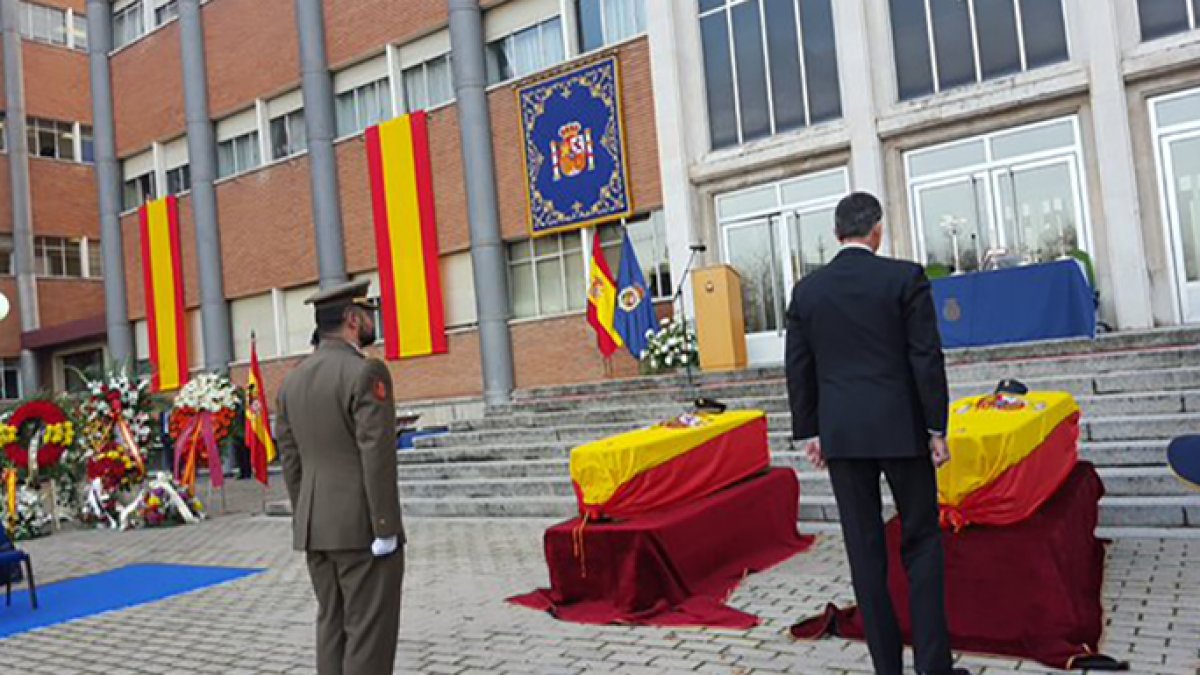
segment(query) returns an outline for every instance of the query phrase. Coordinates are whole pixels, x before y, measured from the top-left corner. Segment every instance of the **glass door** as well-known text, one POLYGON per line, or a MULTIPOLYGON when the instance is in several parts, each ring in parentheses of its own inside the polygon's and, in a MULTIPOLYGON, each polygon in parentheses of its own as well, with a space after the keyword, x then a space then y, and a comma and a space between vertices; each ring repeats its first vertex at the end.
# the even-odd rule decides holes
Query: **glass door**
POLYGON ((1163 137, 1162 148, 1165 172, 1168 219, 1170 223, 1177 279, 1179 284, 1184 320, 1188 322, 1200 322, 1200 130, 1163 137))
POLYGON ((783 358, 782 338, 786 329, 785 312, 791 286, 789 282, 791 275, 784 262, 783 251, 787 250, 786 242, 782 241, 783 229, 777 225, 783 218, 776 215, 724 225, 724 249, 728 263, 738 270, 741 277, 748 359, 751 363, 778 362, 783 358))
POLYGON ((1073 159, 1063 158, 1015 166, 994 171, 992 175, 994 187, 999 239, 998 244, 1010 255, 1018 256, 1031 263, 1041 263, 1053 261, 1078 250, 1086 248, 1082 239, 1082 205, 1072 195, 1079 196, 1077 171, 1073 159))
POLYGON ((987 173, 979 173, 970 176, 927 184, 914 189, 915 211, 928 267, 949 273, 977 271, 988 253, 998 247, 999 239, 993 225, 987 173))

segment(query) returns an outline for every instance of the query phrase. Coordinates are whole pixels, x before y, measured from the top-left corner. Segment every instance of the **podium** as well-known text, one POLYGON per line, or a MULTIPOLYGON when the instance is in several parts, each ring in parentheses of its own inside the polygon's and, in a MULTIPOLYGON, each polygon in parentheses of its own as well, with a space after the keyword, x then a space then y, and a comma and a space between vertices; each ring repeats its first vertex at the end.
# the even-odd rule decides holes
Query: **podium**
POLYGON ((715 372, 739 370, 744 369, 748 362, 746 346, 740 275, 731 265, 719 265, 695 270, 692 275, 693 293, 696 318, 695 322, 701 367, 703 371, 715 372))

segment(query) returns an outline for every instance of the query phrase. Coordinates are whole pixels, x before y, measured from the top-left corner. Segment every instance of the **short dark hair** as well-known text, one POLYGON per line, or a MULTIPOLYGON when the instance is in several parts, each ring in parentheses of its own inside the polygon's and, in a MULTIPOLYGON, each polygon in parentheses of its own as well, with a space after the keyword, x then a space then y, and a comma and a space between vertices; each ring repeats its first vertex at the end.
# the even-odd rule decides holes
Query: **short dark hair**
POLYGON ((840 240, 860 238, 866 237, 882 219, 882 207, 877 198, 867 192, 854 192, 843 198, 838 204, 835 211, 835 234, 840 240))
POLYGON ((340 332, 353 313, 358 312, 365 316, 370 316, 369 311, 355 304, 346 304, 320 308, 316 311, 317 333, 321 336, 333 336, 340 332))

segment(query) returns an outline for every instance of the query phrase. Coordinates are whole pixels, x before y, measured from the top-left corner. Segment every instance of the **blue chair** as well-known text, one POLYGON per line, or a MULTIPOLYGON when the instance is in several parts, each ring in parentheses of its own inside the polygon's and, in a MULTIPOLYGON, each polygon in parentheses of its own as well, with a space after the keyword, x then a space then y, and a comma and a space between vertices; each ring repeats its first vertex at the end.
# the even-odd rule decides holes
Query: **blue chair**
POLYGON ((0 580, 6 585, 6 606, 11 606, 12 585, 13 581, 20 581, 20 565, 24 563, 26 583, 29 589, 32 607, 36 610, 38 606, 36 587, 32 567, 30 554, 15 548, 8 536, 6 528, 0 524, 0 580))

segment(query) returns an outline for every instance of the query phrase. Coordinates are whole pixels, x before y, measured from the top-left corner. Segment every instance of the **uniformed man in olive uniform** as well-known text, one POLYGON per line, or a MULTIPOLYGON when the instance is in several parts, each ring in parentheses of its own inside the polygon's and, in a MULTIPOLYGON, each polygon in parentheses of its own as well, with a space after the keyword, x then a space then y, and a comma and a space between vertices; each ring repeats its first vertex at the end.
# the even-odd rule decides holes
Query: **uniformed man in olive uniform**
POLYGON ((392 379, 383 361, 366 357, 361 350, 375 341, 374 306, 366 299, 367 281, 322 290, 305 302, 314 305, 320 340, 317 350, 288 375, 277 398, 277 441, 293 513, 294 547, 305 553, 319 608, 317 623, 317 664, 320 675, 374 675, 392 673, 399 625, 405 538, 397 486, 395 412, 392 379))

